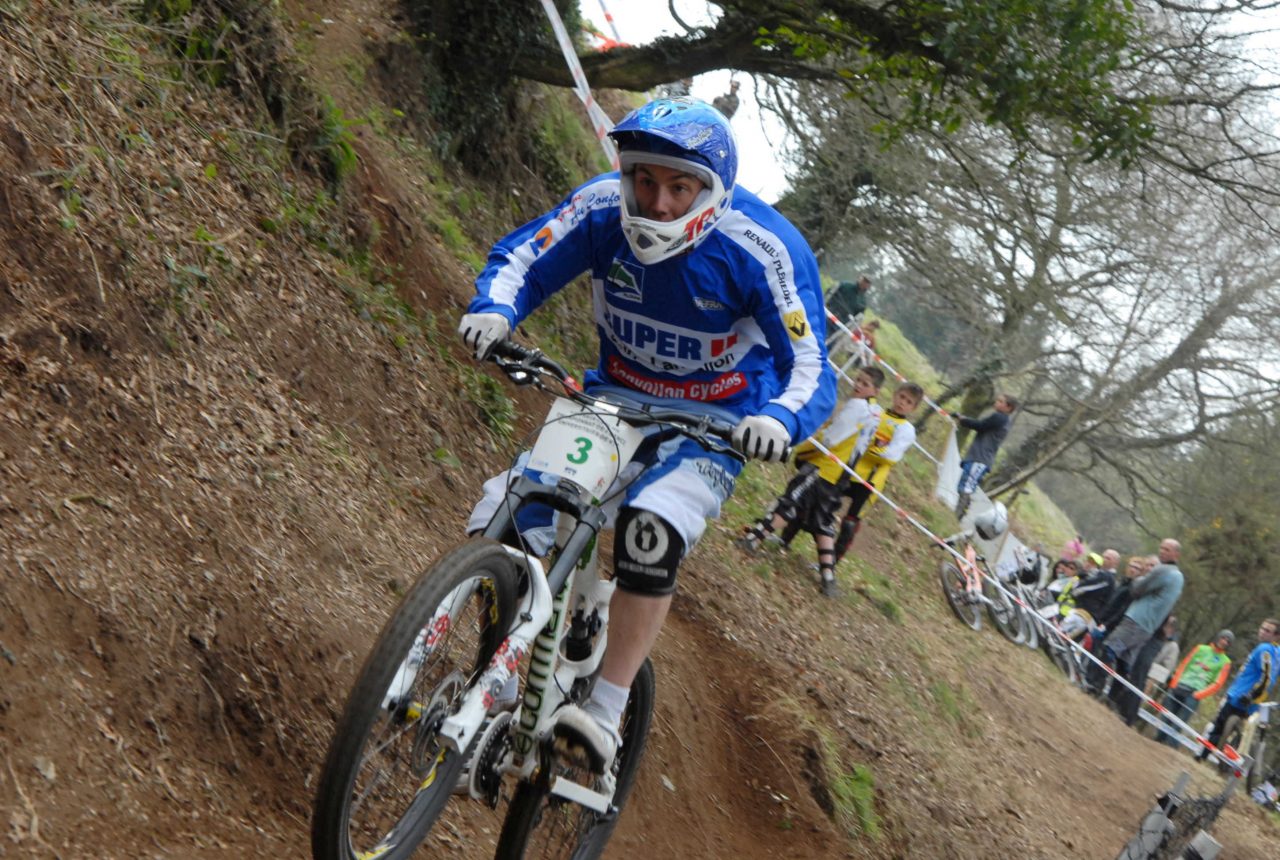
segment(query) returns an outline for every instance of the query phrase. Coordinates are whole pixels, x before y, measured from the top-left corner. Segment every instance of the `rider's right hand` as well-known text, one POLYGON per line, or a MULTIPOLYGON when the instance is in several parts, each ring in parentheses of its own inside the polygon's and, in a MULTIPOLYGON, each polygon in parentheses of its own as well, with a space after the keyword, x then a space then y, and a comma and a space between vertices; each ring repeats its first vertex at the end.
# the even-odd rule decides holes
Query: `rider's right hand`
POLYGON ((481 360, 486 358, 493 345, 506 338, 510 331, 510 325, 505 316, 497 313, 468 313, 461 318, 458 331, 464 343, 472 350, 475 357, 481 360))

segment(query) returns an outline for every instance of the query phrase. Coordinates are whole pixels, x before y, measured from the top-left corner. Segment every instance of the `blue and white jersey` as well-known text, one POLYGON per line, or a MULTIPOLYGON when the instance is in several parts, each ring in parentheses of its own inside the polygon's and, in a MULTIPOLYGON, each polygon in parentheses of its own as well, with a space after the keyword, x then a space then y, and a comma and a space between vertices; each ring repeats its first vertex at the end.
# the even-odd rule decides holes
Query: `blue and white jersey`
POLYGON ((1273 643, 1264 643, 1256 646, 1247 658, 1237 677, 1228 689, 1226 698, 1228 702, 1252 714, 1260 703, 1271 699, 1275 685, 1280 677, 1280 645, 1273 643))
MULTIPOLYGON (((596 177, 574 191, 556 210, 515 230, 494 246, 468 311, 504 314, 514 327, 548 298, 586 270, 591 272, 594 314, 602 346, 599 366, 587 374, 586 384, 613 384, 664 397, 712 403, 740 417, 760 413, 778 419, 798 442, 824 423, 835 403, 835 378, 826 361, 824 308, 816 259, 798 231, 770 206, 740 187, 714 232, 690 252, 645 267, 636 260, 620 228, 620 181, 617 172, 596 177)), ((695 220, 688 229, 698 231, 701 220, 695 220)))

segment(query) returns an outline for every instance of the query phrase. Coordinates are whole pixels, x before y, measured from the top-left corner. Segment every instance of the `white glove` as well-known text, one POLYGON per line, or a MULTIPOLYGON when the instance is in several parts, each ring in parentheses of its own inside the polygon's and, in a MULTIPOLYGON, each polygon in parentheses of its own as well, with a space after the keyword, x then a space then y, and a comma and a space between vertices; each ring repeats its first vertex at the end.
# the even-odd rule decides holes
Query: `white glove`
POLYGON ((772 417, 761 415, 752 415, 742 419, 735 428, 732 435, 733 447, 748 457, 773 462, 780 462, 786 457, 791 441, 790 435, 784 425, 772 417))
POLYGON ((458 331, 464 343, 472 349, 475 357, 483 361, 494 344, 506 338, 510 330, 510 325, 505 316, 497 313, 471 313, 463 316, 460 321, 458 331))

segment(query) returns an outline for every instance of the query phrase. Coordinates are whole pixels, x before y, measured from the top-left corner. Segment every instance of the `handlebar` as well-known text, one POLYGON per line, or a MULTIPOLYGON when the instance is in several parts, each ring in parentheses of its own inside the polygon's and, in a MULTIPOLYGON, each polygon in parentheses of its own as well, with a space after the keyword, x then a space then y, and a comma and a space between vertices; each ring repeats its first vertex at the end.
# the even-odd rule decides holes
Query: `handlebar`
POLYGON ((502 340, 493 345, 488 357, 517 385, 533 384, 544 389, 543 377, 550 377, 560 384, 564 396, 576 402, 590 406, 605 402, 618 418, 636 427, 663 425, 665 429, 655 435, 660 442, 681 435, 692 439, 708 450, 728 454, 745 462, 745 457, 730 445, 735 425, 714 416, 689 412, 672 407, 648 405, 637 407, 622 404, 586 393, 580 384, 563 366, 549 358, 540 350, 523 346, 510 340, 502 340))

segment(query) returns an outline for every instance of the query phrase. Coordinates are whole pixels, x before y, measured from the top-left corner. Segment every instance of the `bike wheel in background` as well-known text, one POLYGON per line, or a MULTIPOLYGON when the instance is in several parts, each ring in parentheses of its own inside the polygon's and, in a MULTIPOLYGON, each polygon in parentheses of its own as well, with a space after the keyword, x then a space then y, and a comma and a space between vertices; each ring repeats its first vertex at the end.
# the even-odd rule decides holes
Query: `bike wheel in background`
POLYGON ((514 624, 518 575, 507 551, 491 539, 474 539, 449 552, 417 580, 382 630, 357 679, 335 731, 318 786, 312 822, 312 847, 315 860, 350 860, 375 856, 381 860, 400 860, 411 855, 445 806, 466 759, 441 743, 438 733, 444 719, 451 714, 514 624))
POLYGON ((1083 668, 1073 651, 1072 647, 1055 634, 1046 633, 1046 649, 1052 661, 1067 677, 1070 682, 1077 685, 1081 684, 1083 680, 1083 668))
POLYGON ((621 727, 622 744, 615 762, 616 787, 613 804, 619 813, 602 816, 589 809, 550 794, 551 781, 558 776, 589 784, 592 777, 583 770, 557 760, 551 768, 544 765, 531 781, 520 783, 510 804, 495 854, 496 860, 592 860, 602 853, 635 782, 651 723, 655 697, 655 684, 652 664, 646 659, 632 684, 621 727))
POLYGON ((1018 607, 1006 590, 1001 588, 990 576, 985 576, 982 584, 983 592, 988 601, 987 609, 993 623, 1002 636, 1014 644, 1020 644, 1024 641, 1025 631, 1023 619, 1018 607))
MULTIPOLYGON (((1041 637, 1047 634, 1040 631, 1040 622, 1034 611, 1030 607, 1029 600, 1026 605, 1019 607, 1024 628, 1024 635, 1022 644, 1031 649, 1039 649, 1041 637)), ((1022 594, 1023 598, 1026 602, 1026 595, 1022 594)))
POLYGON ((1265 781, 1264 776, 1269 772, 1266 763, 1267 746, 1265 738, 1258 738, 1253 744, 1249 754, 1253 759, 1250 769, 1246 776, 1246 783, 1247 789, 1251 793, 1265 781))
POLYGON ((965 575, 956 564, 950 561, 945 561, 940 564, 939 574, 943 591, 947 601, 952 610, 961 621, 976 630, 981 628, 981 605, 967 593, 965 575))

